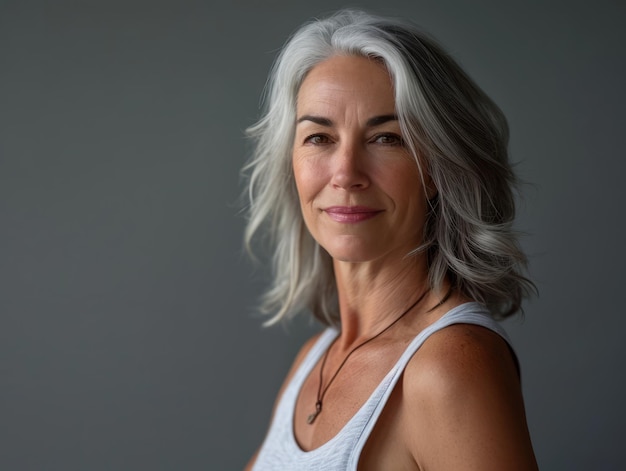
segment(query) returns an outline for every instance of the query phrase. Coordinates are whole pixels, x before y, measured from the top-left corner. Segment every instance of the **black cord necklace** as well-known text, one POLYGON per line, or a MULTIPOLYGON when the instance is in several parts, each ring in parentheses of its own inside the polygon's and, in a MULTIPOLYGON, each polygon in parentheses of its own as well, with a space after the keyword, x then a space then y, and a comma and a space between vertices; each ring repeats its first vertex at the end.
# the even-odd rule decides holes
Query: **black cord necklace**
MULTIPOLYGON (((326 361, 330 350, 337 340, 337 338, 333 341, 325 353, 320 368, 319 383, 317 395, 317 400, 315 406, 315 411, 307 417, 307 424, 313 424, 315 420, 322 410, 323 399, 327 391, 349 358, 355 351, 377 338, 388 330, 394 325, 416 306, 417 306, 431 289, 427 289, 420 297, 391 323, 378 333, 353 348, 345 357, 333 375, 328 382, 324 388, 323 386, 323 373, 326 361)), ((435 307, 440 306, 445 299, 440 302, 435 307)))

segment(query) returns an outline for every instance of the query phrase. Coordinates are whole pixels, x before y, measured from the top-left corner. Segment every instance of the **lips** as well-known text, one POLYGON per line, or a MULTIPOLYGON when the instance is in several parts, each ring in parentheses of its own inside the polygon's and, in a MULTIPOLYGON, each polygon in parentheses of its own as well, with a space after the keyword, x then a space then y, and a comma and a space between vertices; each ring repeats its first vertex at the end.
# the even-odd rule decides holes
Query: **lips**
POLYGON ((333 221, 344 223, 356 223, 368 220, 383 212, 383 210, 362 206, 333 206, 322 209, 333 221))

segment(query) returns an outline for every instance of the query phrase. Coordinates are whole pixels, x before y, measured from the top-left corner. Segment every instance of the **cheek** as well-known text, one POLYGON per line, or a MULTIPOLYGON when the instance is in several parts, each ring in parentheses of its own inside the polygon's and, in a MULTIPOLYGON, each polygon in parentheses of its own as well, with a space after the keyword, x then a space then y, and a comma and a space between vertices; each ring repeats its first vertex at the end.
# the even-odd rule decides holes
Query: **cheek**
POLYGON ((298 196, 301 202, 305 199, 306 187, 306 183, 307 179, 300 165, 299 166, 295 161, 292 166, 292 170, 296 188, 298 196))
POLYGON ((427 210, 428 201, 426 192, 419 175, 415 170, 409 167, 405 169, 404 174, 397 174, 394 178, 390 178, 384 183, 389 190, 389 195, 394 201, 398 210, 408 218, 425 218, 427 210))
POLYGON ((316 226, 314 214, 314 201, 318 191, 316 190, 315 179, 311 172, 311 169, 306 166, 293 160, 292 169, 299 202, 300 210, 304 223, 308 230, 309 234, 313 236, 316 226))
POLYGON ((316 165, 294 159, 292 167, 296 186, 300 201, 303 205, 311 201, 321 190, 324 186, 324 172, 316 165))

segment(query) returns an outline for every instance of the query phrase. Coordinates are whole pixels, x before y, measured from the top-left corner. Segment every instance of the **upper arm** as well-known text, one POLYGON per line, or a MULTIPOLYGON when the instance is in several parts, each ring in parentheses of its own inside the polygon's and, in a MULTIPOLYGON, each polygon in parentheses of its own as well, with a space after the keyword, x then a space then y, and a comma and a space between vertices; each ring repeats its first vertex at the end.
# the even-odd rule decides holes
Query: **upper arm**
POLYGON ((403 408, 406 412, 405 433, 408 448, 422 471, 461 469, 470 471, 537 470, 526 421, 520 382, 515 362, 505 341, 496 334, 479 326, 455 325, 438 332, 426 341, 407 366, 403 382, 403 408))

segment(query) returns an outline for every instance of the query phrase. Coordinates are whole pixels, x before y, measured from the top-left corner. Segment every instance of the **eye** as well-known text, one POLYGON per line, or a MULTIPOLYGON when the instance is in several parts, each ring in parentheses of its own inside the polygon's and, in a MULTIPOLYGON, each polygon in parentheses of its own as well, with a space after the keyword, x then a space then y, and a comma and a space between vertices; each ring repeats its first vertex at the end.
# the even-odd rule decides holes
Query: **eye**
POLYGON ((304 144, 319 145, 324 145, 330 143, 330 140, 328 136, 321 134, 312 134, 314 135, 307 136, 304 140, 304 144))
POLYGON ((401 136, 394 133, 382 133, 384 134, 379 134, 374 137, 371 142, 383 145, 390 146, 404 146, 404 141, 401 136))

